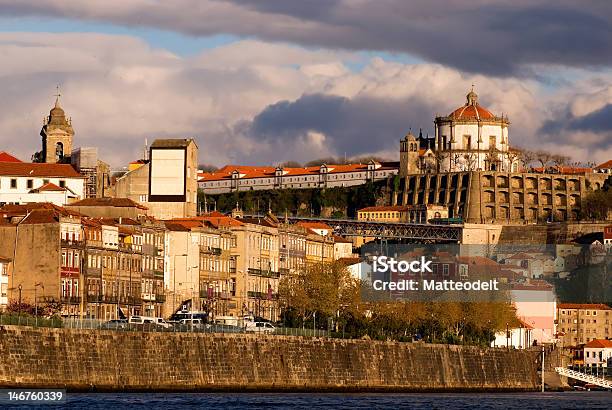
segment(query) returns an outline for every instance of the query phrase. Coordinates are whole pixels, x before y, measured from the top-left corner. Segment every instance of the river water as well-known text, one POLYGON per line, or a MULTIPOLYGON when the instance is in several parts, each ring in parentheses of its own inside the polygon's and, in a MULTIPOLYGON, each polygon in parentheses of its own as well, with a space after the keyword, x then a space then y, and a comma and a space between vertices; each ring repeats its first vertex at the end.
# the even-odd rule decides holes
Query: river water
POLYGON ((316 408, 335 409, 365 409, 384 408, 401 409, 405 408, 422 409, 533 409, 612 409, 612 392, 562 392, 556 393, 444 394, 340 394, 298 393, 294 394, 280 393, 233 393, 128 393, 68 394, 68 401, 61 407, 96 409, 172 409, 195 408, 247 409, 312 409, 316 408))

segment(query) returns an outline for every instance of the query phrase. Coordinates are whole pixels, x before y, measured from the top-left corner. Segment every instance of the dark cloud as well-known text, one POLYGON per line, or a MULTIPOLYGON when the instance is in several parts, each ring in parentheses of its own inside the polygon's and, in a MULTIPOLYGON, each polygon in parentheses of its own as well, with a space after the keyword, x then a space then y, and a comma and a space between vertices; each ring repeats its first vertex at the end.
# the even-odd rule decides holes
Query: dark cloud
POLYGON ((255 36, 265 40, 291 42, 309 46, 406 53, 466 71, 502 76, 522 74, 537 75, 534 64, 550 64, 579 67, 611 67, 612 60, 612 1, 590 0, 575 1, 559 0, 474 1, 470 0, 384 0, 361 1, 343 0, 175 0, 171 2, 150 2, 147 6, 116 0, 59 3, 47 0, 0 1, 0 13, 15 15, 41 15, 112 22, 119 25, 155 27, 199 36, 226 33, 242 36, 255 36))
POLYGON ((353 99, 337 96, 317 94, 303 96, 292 102, 284 101, 269 106, 255 116, 248 130, 251 137, 262 141, 271 142, 277 141, 285 143, 310 132, 317 132, 326 135, 325 143, 337 155, 345 154, 352 156, 387 150, 396 150, 400 140, 411 128, 416 135, 420 126, 424 128, 423 133, 429 132, 433 109, 419 100, 400 100, 357 97, 353 99))
POLYGON ((583 116, 573 116, 568 109, 564 110, 555 118, 544 123, 540 130, 541 134, 547 141, 559 144, 576 142, 576 134, 582 132, 589 132, 597 136, 588 140, 581 138, 581 144, 583 148, 587 148, 591 152, 595 152, 612 148, 612 104, 608 104, 601 108, 583 116))

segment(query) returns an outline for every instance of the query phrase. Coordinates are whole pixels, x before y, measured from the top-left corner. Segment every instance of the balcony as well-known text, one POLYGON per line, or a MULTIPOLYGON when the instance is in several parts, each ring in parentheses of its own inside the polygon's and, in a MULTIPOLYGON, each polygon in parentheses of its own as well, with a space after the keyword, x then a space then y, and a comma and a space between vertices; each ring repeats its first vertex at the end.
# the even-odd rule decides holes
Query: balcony
POLYGON ((102 241, 97 240, 93 240, 87 239, 85 243, 87 247, 98 248, 103 248, 103 244, 102 241))
POLYGON ((154 270, 153 273, 154 277, 162 278, 163 280, 164 274, 163 270, 154 270))
POLYGON ((205 289, 200 291, 200 298, 205 299, 213 300, 214 299, 228 300, 235 296, 230 293, 225 291, 221 292, 212 292, 209 294, 205 289))
POLYGON ((156 294, 154 298, 154 301, 158 303, 164 303, 166 300, 166 295, 162 294, 156 294))
POLYGON ((200 248, 202 253, 214 255, 218 256, 222 254, 222 250, 221 248, 206 246, 201 246, 201 248, 200 248))
POLYGON ((62 304, 78 305, 81 301, 81 297, 73 296, 62 296, 60 300, 62 304))
POLYGON ((79 240, 60 239, 60 243, 62 247, 75 248, 81 249, 85 247, 84 246, 85 242, 80 240, 79 240))
MULTIPOLYGON (((268 300, 268 293, 266 292, 262 292, 248 291, 247 295, 248 295, 249 298, 268 300)), ((271 293, 271 299, 274 300, 278 299, 278 294, 271 293)))
POLYGON ((279 278, 281 273, 272 271, 253 268, 249 268, 248 270, 248 274, 250 275, 266 277, 273 278, 279 278))
POLYGON ((99 277, 101 276, 102 268, 90 267, 85 267, 83 270, 83 272, 86 276, 91 277, 99 277))
POLYGON ((132 244, 126 243, 119 243, 118 246, 119 250, 125 252, 132 252, 132 244))

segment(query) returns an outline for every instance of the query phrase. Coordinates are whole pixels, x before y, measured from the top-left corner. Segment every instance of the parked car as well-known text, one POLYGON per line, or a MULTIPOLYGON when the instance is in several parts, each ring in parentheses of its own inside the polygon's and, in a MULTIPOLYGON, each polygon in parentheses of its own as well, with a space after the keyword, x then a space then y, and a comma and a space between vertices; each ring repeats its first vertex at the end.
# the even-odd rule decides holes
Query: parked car
POLYGON ((205 325, 202 319, 181 319, 178 323, 180 327, 186 326, 189 329, 193 328, 198 330, 206 328, 205 327, 205 325))
POLYGON ((129 320, 129 324, 142 325, 150 325, 152 324, 166 329, 171 327, 163 318, 159 317, 137 316, 132 316, 129 320))
POLYGON ((206 332, 215 333, 242 333, 244 332, 244 328, 239 326, 228 325, 222 324, 208 324, 210 325, 206 325, 206 332))
POLYGON ((245 331, 249 333, 260 333, 271 334, 276 331, 276 327, 272 323, 268 322, 248 322, 245 327, 245 331))
POLYGON ((103 329, 110 329, 108 330, 117 329, 125 329, 128 327, 128 323, 127 319, 115 319, 109 321, 102 324, 100 328, 103 329))

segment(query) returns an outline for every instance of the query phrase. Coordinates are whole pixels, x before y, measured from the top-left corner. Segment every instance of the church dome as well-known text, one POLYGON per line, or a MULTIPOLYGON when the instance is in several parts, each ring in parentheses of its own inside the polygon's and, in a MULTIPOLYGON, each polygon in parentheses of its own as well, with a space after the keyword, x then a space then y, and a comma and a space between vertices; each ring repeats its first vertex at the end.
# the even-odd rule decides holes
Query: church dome
POLYGON ((478 96, 472 89, 466 96, 467 101, 465 105, 454 110, 449 116, 455 119, 466 120, 481 120, 494 119, 495 117, 490 111, 478 104, 478 96))
POLYGON ((64 111, 59 104, 59 99, 56 99, 55 105, 54 106, 50 111, 50 116, 53 117, 63 117, 65 116, 65 112, 64 111))

